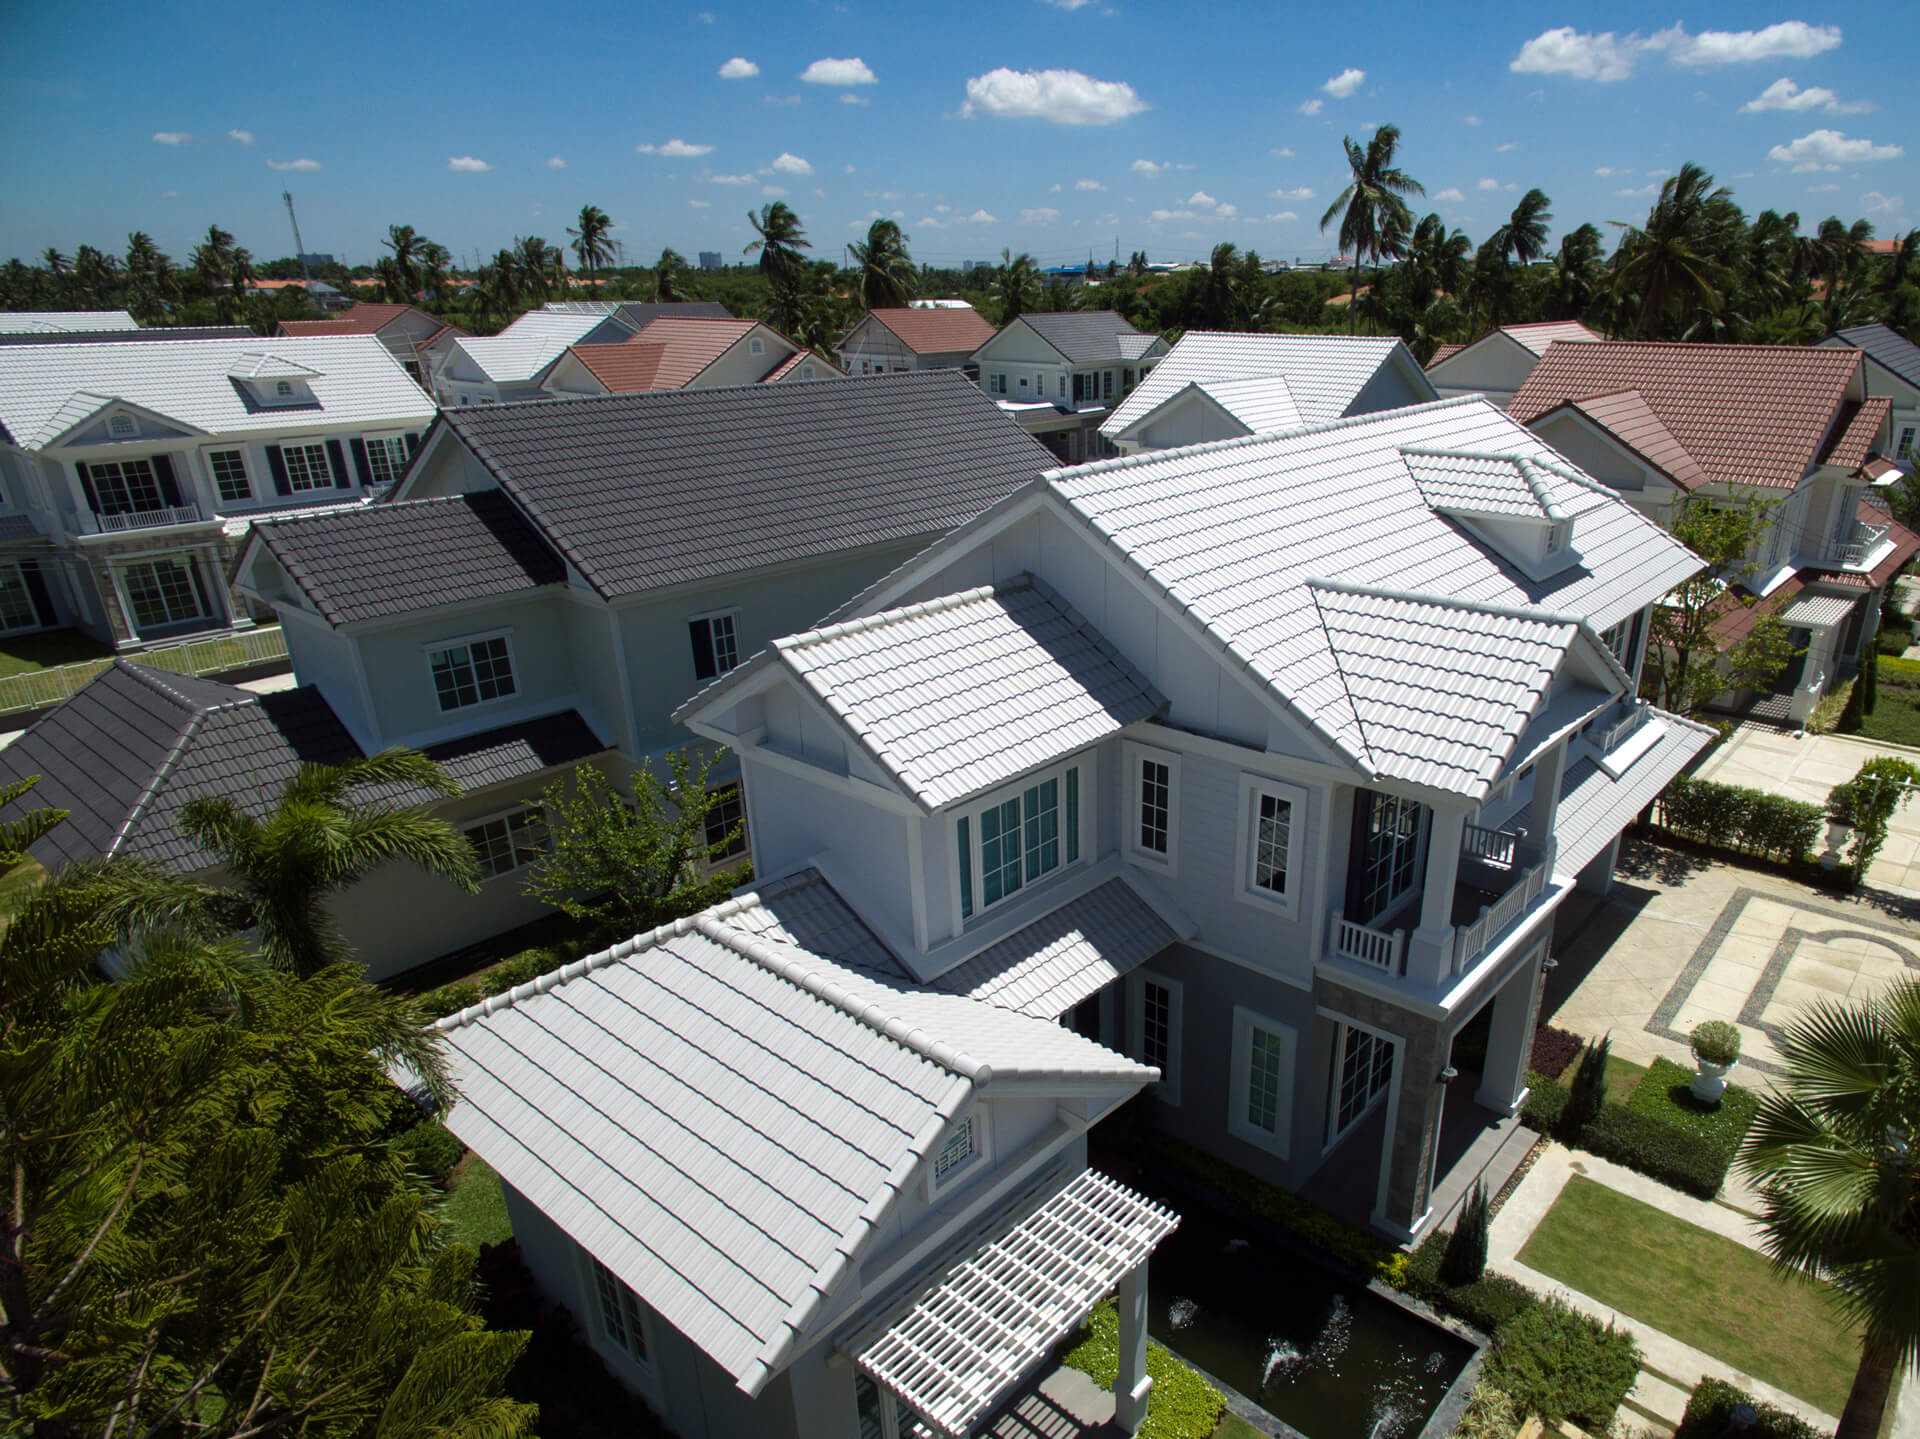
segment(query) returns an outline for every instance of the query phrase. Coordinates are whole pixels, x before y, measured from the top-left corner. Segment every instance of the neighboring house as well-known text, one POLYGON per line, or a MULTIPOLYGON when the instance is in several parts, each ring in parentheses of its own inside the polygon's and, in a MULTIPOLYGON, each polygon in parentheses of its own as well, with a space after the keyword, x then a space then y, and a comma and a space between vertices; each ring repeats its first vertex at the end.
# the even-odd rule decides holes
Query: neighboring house
POLYGON ((1100 433, 1123 454, 1269 432, 1432 401, 1436 394, 1403 342, 1390 338, 1191 331, 1184 335, 1153 371, 1101 424, 1100 433))
MULTIPOLYGON (((671 707, 806 617, 819 617, 1045 467, 1049 456, 956 373, 620 396, 443 411, 392 502, 258 527, 235 566, 235 588, 279 616, 296 676, 317 688, 360 748, 433 747, 572 711, 605 743, 607 772, 622 785, 633 765, 686 743, 671 707)), ((409 901, 412 916, 362 950, 375 973, 387 974, 544 912, 512 872, 537 852, 521 846, 489 881, 489 903, 471 911, 426 892, 409 901)), ((717 839, 741 812, 736 793, 714 815, 717 839)), ((711 777, 724 790, 737 773, 730 757, 711 777)), ((529 803, 499 821, 527 830, 529 803)))
POLYGON ((840 372, 760 321, 671 316, 654 319, 634 338, 620 343, 575 344, 552 365, 540 387, 548 394, 563 398, 662 390, 695 389, 835 377, 840 372))
POLYGON ((226 586, 226 567, 254 519, 295 509, 358 503, 396 480, 435 413, 433 403, 372 337, 240 338, 0 347, 0 632, 68 624, 122 648, 254 621, 226 586))
POLYGON ((1047 472, 878 583, 815 630, 778 640, 680 709, 691 730, 739 755, 761 884, 816 870, 916 982, 1060 1020, 1159 1069, 1157 1120, 1193 1145, 1409 1240, 1429 1227, 1439 1148, 1451 1153, 1521 1104, 1552 916, 1577 880, 1606 885, 1622 829, 1713 734, 1635 700, 1648 611, 1699 560, 1488 402, 1466 399, 1047 472), (1485 1060, 1454 1051, 1454 1037, 1488 1010, 1485 1060))
POLYGON ((15 334, 67 333, 108 330, 133 330, 141 327, 128 310, 117 310, 0 312, 0 333, 15 334))
POLYGON ((1092 457, 1103 446, 1098 423, 1140 383, 1168 350, 1163 338, 1140 332, 1114 311, 1027 313, 1010 322, 974 352, 967 367, 977 372, 980 386, 1060 460, 1071 464, 1092 457))
POLYGON ((1504 326, 1464 346, 1441 347, 1426 367, 1426 375, 1441 398, 1475 393, 1503 406, 1513 398, 1551 344, 1601 341, 1606 337, 1575 321, 1552 321, 1504 326))
POLYGON ((90 330, 0 331, 0 346, 27 345, 138 342, 160 342, 193 339, 226 339, 251 337, 255 332, 247 325, 220 326, 219 325, 90 330))
POLYGON ((617 317, 637 332, 661 317, 731 319, 735 317, 718 301, 657 301, 653 302, 592 300, 588 301, 555 301, 546 303, 541 310, 546 313, 591 314, 617 317))
POLYGON ((465 333, 410 304, 358 302, 335 318, 322 320, 293 320, 280 322, 279 333, 291 336, 370 334, 378 338, 411 377, 424 386, 454 340, 466 337, 465 333))
POLYGON ((1874 395, 1886 395, 1892 399, 1890 456, 1911 473, 1920 462, 1920 348, 1883 323, 1874 323, 1842 330, 1821 343, 1826 347, 1845 346, 1861 351, 1867 359, 1866 388, 1874 395))
POLYGON ((1116 1430, 1132 1435, 1146 1414, 1147 1259, 1177 1217, 1086 1166, 1086 1131, 1160 1076, 1039 1014, 920 986, 829 884, 803 870, 440 1021, 457 1097, 446 1124, 500 1173, 515 1240, 539 1287, 573 1314, 609 1369, 686 1439, 850 1439, 967 1436, 1046 1367, 1055 1347, 1105 1294, 1120 1290, 1116 1430))
POLYGON ((1887 455, 1893 400, 1870 377, 1863 351, 1850 348, 1607 341, 1552 345, 1510 403, 1510 412, 1648 516, 1670 527, 1676 503, 1687 495, 1761 497, 1772 503, 1767 526, 1748 558, 1756 568, 1741 584, 1780 611, 1800 650, 1770 696, 1732 695, 1725 701, 1736 709, 1754 700, 1760 717, 1804 723, 1818 699, 1851 669, 1873 638, 1883 588, 1920 546, 1920 539, 1886 517, 1875 521, 1859 511, 1862 494, 1899 474, 1887 455))
POLYGON ((254 279, 245 283, 248 293, 277 298, 284 291, 295 289, 303 290, 307 300, 317 308, 329 312, 347 311, 355 302, 354 298, 342 292, 328 282, 317 280, 287 279, 254 279))
POLYGON ((846 373, 861 375, 898 371, 964 367, 975 351, 994 337, 995 328, 972 308, 926 308, 914 306, 872 309, 846 333, 836 349, 846 373))
POLYGON ((521 400, 550 398, 540 385, 556 362, 575 344, 623 343, 635 334, 638 328, 613 313, 576 301, 577 308, 528 311, 493 337, 458 337, 449 344, 432 374, 432 392, 442 407, 481 406, 521 400))

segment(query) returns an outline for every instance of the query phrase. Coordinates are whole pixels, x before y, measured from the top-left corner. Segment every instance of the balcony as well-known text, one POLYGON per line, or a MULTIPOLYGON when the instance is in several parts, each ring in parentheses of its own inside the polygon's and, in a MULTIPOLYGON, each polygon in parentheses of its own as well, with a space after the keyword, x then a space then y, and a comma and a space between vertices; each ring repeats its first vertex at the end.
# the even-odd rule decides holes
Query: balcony
MULTIPOLYGON (((1469 824, 1465 828, 1450 917, 1453 929, 1449 972, 1453 977, 1465 973, 1522 919, 1544 892, 1551 874, 1550 856, 1522 865, 1529 853, 1524 830, 1492 830, 1469 824)), ((1406 975, 1407 928, 1389 927, 1396 919, 1417 923, 1422 896, 1416 892, 1388 921, 1366 924, 1350 921, 1337 911, 1331 916, 1329 942, 1330 955, 1396 978, 1406 975)))
POLYGON ((196 503, 178 506, 139 510, 108 514, 96 513, 94 517, 99 533, 120 533, 167 526, 197 523, 204 519, 196 503))
POLYGON ((1809 529, 1801 530, 1799 549, 1800 558, 1807 564, 1860 569, 1868 568, 1870 560, 1888 537, 1889 527, 1855 520, 1850 529, 1839 535, 1809 529))

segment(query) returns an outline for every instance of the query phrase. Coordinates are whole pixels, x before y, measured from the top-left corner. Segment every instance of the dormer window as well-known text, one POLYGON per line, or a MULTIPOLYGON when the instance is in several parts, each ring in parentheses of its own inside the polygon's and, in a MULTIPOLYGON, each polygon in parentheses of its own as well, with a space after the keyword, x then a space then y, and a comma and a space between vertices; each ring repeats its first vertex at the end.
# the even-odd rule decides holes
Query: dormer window
POLYGON ((132 417, 124 412, 115 412, 109 420, 109 432, 113 438, 129 438, 136 435, 137 428, 132 417))
POLYGON ((1081 767, 1080 762, 1047 771, 1012 789, 1000 793, 955 821, 961 915, 963 920, 997 906, 1048 875, 1081 861, 1080 807, 1081 767))
POLYGON ((294 389, 292 383, 286 380, 275 381, 275 397, 290 398, 294 395, 294 389))

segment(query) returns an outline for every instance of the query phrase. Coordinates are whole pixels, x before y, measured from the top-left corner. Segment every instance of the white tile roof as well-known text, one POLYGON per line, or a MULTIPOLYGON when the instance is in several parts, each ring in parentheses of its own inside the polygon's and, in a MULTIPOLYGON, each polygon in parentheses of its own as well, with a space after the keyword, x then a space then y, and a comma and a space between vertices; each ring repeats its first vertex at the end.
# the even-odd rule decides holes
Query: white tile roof
MULTIPOLYGON (((1340 418, 1401 342, 1391 338, 1235 333, 1194 331, 1188 332, 1100 427, 1109 438, 1123 432, 1190 381, 1210 382, 1284 377, 1303 422, 1314 423, 1340 418)), ((1418 371, 1408 356, 1409 369, 1418 371)))
POLYGON ((1009 583, 976 589, 782 639, 774 645, 778 657, 917 803, 931 811, 993 787, 1084 747, 1159 709, 1164 701, 1109 643, 1041 582, 1024 577, 1009 583))
POLYGON ((1593 491, 1525 457, 1462 454, 1408 449, 1401 451, 1408 469, 1430 506, 1440 512, 1562 521, 1606 502, 1593 491))
POLYGON ((1653 708, 1646 723, 1664 727, 1657 741, 1615 779, 1589 755, 1570 762, 1556 813, 1555 833, 1558 849, 1555 868, 1562 873, 1577 873, 1603 851, 1620 833, 1716 735, 1713 729, 1653 708))
POLYGON ((595 302, 564 302, 581 308, 534 310, 522 315, 497 335, 489 337, 464 337, 454 341, 454 347, 464 352, 487 379, 497 384, 534 380, 569 347, 611 321, 619 325, 622 336, 632 332, 610 311, 602 311, 595 302))
POLYGON ((127 330, 141 328, 129 311, 119 310, 0 312, 0 333, 19 334, 127 330))
MULTIPOLYGON (((1692 554, 1605 488, 1582 477, 1541 440, 1476 396, 1359 417, 1285 435, 1257 436, 1050 471, 1044 483, 1100 538, 1109 544, 1275 696, 1364 769, 1383 762, 1371 752, 1308 581, 1322 579, 1492 608, 1531 609, 1582 619, 1597 633, 1631 615, 1699 567, 1692 554), (1571 531, 1579 562, 1536 582, 1510 565, 1485 541, 1431 509, 1401 455, 1407 448, 1523 456, 1554 467, 1554 477, 1593 498, 1571 531)), ((1463 783, 1462 793, 1478 795, 1484 786, 1463 783)))
POLYGON ((166 343, 117 342, 0 346, 0 425, 15 442, 28 449, 44 447, 112 401, 124 401, 208 434, 295 430, 302 426, 355 422, 423 425, 434 419, 436 407, 375 336, 357 335, 298 338, 242 338, 183 340, 166 343), (301 369, 320 408, 250 406, 230 374, 239 366, 260 367, 266 358, 301 369))
POLYGON ((970 1097, 996 1077, 1110 1085, 1117 1100, 1156 1073, 1054 1024, 964 998, 890 984, 734 922, 760 900, 751 894, 621 944, 439 1022, 459 1097, 446 1118, 450 1130, 753 1395, 790 1359, 793 1342, 884 1223, 890 1207, 970 1097))
POLYGON ((1285 378, 1280 376, 1243 380, 1218 380, 1195 382, 1195 386, 1246 427, 1249 433, 1263 433, 1299 427, 1306 422, 1285 378))

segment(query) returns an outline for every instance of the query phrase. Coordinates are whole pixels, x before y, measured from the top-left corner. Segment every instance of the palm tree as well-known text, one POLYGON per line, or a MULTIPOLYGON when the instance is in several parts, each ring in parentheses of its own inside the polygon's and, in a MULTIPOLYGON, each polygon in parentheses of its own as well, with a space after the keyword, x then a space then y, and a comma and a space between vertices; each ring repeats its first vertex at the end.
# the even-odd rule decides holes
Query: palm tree
POLYGON ((153 325, 164 318, 172 302, 178 299, 178 289, 171 262, 146 232, 134 232, 129 235, 125 263, 129 309, 142 324, 153 325))
POLYGON ((410 303, 421 288, 420 266, 422 247, 428 242, 409 225, 390 225, 387 238, 381 243, 388 249, 406 293, 400 298, 410 303))
POLYGON ((670 247, 663 249, 655 267, 656 300, 663 302, 674 302, 684 300, 687 296, 681 280, 687 269, 685 257, 670 247))
POLYGON ((1456 297, 1461 293, 1470 270, 1473 247, 1470 238, 1460 229, 1449 230, 1439 213, 1429 213, 1420 220, 1413 231, 1406 261, 1409 296, 1416 308, 1424 310, 1440 295, 1456 297))
POLYGON ((1222 241, 1213 248, 1207 270, 1202 273, 1202 301, 1207 327, 1215 329, 1232 329, 1246 326, 1251 320, 1251 310, 1243 295, 1239 277, 1240 257, 1236 244, 1222 241))
POLYGON ((1008 249, 1003 249, 1003 259, 993 289, 1002 309, 1001 324, 1006 324, 1038 306, 1041 298, 1041 287, 1032 257, 1024 252, 1015 258, 1008 249))
MULTIPOLYGON (((1545 256, 1549 221, 1553 218, 1548 195, 1535 187, 1524 194, 1506 222, 1494 230, 1486 244, 1501 268, 1531 265, 1545 256)), ((1502 323, 1504 303, 1511 277, 1502 275, 1502 282, 1493 288, 1494 307, 1493 326, 1498 329, 1502 323)))
POLYGON ((1839 1310, 1861 1333, 1862 1355, 1835 1439, 1870 1439, 1879 1432, 1892 1380, 1920 1356, 1920 1231, 1914 1217, 1920 1210, 1920 981, 1905 976, 1861 1007, 1820 1001, 1789 1022, 1774 1041, 1787 1069, 1781 1086, 1766 1094, 1741 1149, 1740 1166, 1760 1186, 1762 1242, 1780 1270, 1824 1281, 1837 1290, 1839 1310))
MULTIPOLYGON (((1339 217, 1338 245, 1353 254, 1353 290, 1357 296, 1362 261, 1369 257, 1376 259, 1401 254, 1414 224, 1404 196, 1425 194, 1423 186, 1392 164, 1400 134, 1398 127, 1390 124, 1379 127, 1363 150, 1351 137, 1342 137, 1351 176, 1350 182, 1328 207, 1318 226, 1323 232, 1339 217)), ((1358 322, 1350 301, 1350 330, 1358 322)))
POLYGON ((607 214, 591 203, 582 207, 575 225, 567 229, 579 267, 591 278, 598 269, 606 265, 616 256, 617 244, 611 239, 612 221, 607 214))
POLYGON ((213 294, 226 287, 230 279, 232 258, 234 251, 234 236, 217 225, 211 225, 204 240, 195 248, 189 262, 196 279, 209 295, 213 294))
POLYGON ((458 784, 419 751, 397 748, 339 765, 307 764, 285 785, 272 812, 262 821, 227 798, 196 797, 182 807, 178 823, 183 835, 214 856, 231 881, 225 887, 178 879, 153 867, 123 862, 106 874, 116 893, 102 913, 125 929, 177 927, 201 939, 257 929, 257 946, 266 959, 302 978, 354 957, 325 901, 389 861, 404 861, 470 892, 478 891, 478 863, 472 847, 455 827, 414 807, 422 794, 451 798, 461 793, 458 784))
POLYGON ((743 253, 751 256, 758 252, 760 270, 778 293, 784 290, 790 292, 797 283, 803 260, 800 251, 811 248, 799 218, 784 201, 772 201, 756 213, 749 212, 748 218, 759 238, 745 247, 743 253))
POLYGON ((451 254, 443 244, 428 240, 421 243, 419 249, 420 278, 422 291, 426 296, 436 301, 444 301, 450 281, 451 254))
MULTIPOLYGON (((1824 302, 1830 331, 1842 327, 1844 322, 1840 310, 1840 296, 1843 284, 1850 284, 1870 254, 1869 243, 1873 236, 1873 225, 1865 219, 1856 220, 1850 227, 1834 216, 1821 222, 1809 246, 1809 257, 1816 277, 1826 282, 1824 302)), ((78 265, 76 260, 75 280, 78 285, 78 265)))
POLYGON ((1687 161, 1677 174, 1668 178, 1643 227, 1614 222, 1624 230, 1615 277, 1615 293, 1624 303, 1637 297, 1637 330, 1642 338, 1653 338, 1676 316, 1681 329, 1697 310, 1720 311, 1732 273, 1712 254, 1724 223, 1723 205, 1731 205, 1731 190, 1714 187, 1714 177, 1696 164, 1687 161))
POLYGON ((1551 319, 1579 320, 1587 314, 1600 290, 1602 233, 1592 223, 1584 223, 1564 235, 1553 260, 1553 273, 1550 291, 1551 319))
POLYGON ((869 309, 903 307, 916 289, 917 273, 906 247, 907 238, 894 220, 883 218, 871 222, 865 241, 852 243, 848 247, 859 275, 858 285, 862 303, 869 309))

